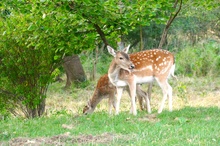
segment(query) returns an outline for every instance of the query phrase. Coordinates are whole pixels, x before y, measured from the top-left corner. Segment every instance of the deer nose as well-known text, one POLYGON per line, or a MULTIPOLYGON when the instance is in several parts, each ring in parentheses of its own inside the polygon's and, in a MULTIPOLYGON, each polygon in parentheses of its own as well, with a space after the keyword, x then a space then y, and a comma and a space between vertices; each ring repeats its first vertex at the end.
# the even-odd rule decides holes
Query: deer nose
POLYGON ((135 67, 135 65, 133 63, 130 67, 130 69, 134 69, 135 67))

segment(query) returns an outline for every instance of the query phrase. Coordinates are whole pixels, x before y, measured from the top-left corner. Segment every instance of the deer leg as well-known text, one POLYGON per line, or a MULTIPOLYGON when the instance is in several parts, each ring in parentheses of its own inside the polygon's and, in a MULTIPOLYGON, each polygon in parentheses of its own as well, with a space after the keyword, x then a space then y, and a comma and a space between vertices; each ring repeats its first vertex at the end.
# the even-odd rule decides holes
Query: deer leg
POLYGON ((123 90, 123 88, 118 87, 116 88, 117 90, 117 96, 115 102, 115 106, 116 114, 115 112, 116 115, 119 114, 119 110, 120 102, 123 90))
POLYGON ((148 97, 149 96, 145 96, 146 106, 147 104, 147 109, 148 113, 151 113, 150 101, 148 97))
POLYGON ((151 108, 150 104, 151 98, 152 88, 153 82, 151 82, 150 84, 149 82, 148 88, 148 92, 147 97, 145 96, 146 103, 147 105, 147 109, 148 113, 151 113, 151 108))
MULTIPOLYGON (((130 97, 130 100, 132 96, 131 95, 131 94, 129 86, 126 86, 125 88, 128 93, 130 97)), ((140 106, 141 110, 143 109, 142 104, 141 97, 137 96, 140 106)), ((130 112, 131 114, 132 112, 132 105, 131 103, 130 112)), ((136 98, 135 101, 136 103, 136 98)), ((131 102, 132 104, 132 101, 131 102)))
POLYGON ((137 96, 139 100, 139 101, 142 111, 146 106, 148 113, 151 113, 150 101, 149 98, 148 93, 144 92, 140 87, 140 85, 137 85, 137 96), (144 103, 143 98, 145 100, 145 104, 143 106, 143 101, 144 103))
MULTIPOLYGON (((143 99, 143 98, 145 95, 144 96, 142 92, 145 92, 141 90, 138 84, 137 87, 135 88, 137 88, 136 92, 136 96, 138 100, 140 107, 141 110, 144 110, 143 99)), ((131 95, 130 90, 128 86, 125 87, 125 88, 128 93, 131 99, 131 95)), ((130 113, 132 113, 132 105, 130 108, 130 113)))
POLYGON ((115 96, 115 92, 114 94, 110 94, 109 97, 108 103, 109 107, 109 114, 112 114, 112 107, 114 107, 115 96))
POLYGON ((162 90, 163 94, 163 98, 161 104, 159 108, 158 113, 161 113, 164 107, 164 105, 168 95, 169 85, 167 82, 168 81, 163 81, 165 82, 158 82, 162 90))
POLYGON ((112 102, 110 98, 109 97, 108 105, 108 109, 110 116, 112 113, 112 102))
POLYGON ((150 102, 151 99, 152 87, 153 83, 152 81, 150 84, 149 82, 148 89, 148 98, 150 102))
POLYGON ((137 115, 136 102, 135 103, 136 91, 136 84, 134 83, 135 84, 131 84, 129 85, 131 100, 131 111, 130 112, 134 114, 132 115, 137 115))
POLYGON ((142 89, 141 91, 140 85, 137 85, 137 93, 136 93, 139 100, 139 104, 140 104, 142 110, 143 110, 148 107, 145 106, 147 106, 146 103, 146 99, 147 93, 145 93, 142 89))
POLYGON ((172 88, 168 83, 168 92, 169 106, 169 111, 172 112, 172 88))
POLYGON ((167 81, 162 85, 161 89, 162 87, 163 93, 163 97, 161 105, 159 111, 158 109, 158 113, 161 113, 164 107, 165 102, 167 98, 168 95, 168 97, 169 111, 172 112, 172 88, 167 81))
POLYGON ((144 100, 143 102, 143 97, 139 95, 138 94, 138 90, 137 92, 137 96, 136 96, 138 99, 139 105, 141 110, 143 111, 145 106, 143 104, 144 100))

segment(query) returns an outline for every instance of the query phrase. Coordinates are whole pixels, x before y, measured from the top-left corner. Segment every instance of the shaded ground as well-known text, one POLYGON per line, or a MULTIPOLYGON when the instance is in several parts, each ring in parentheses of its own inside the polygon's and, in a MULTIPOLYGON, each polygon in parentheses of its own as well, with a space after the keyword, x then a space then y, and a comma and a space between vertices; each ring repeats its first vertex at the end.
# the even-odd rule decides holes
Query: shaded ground
POLYGON ((13 146, 28 146, 32 145, 36 146, 45 145, 50 145, 63 146, 67 144, 77 144, 77 145, 90 143, 101 144, 106 144, 110 143, 115 139, 121 139, 122 137, 123 136, 116 135, 109 133, 104 133, 100 135, 95 136, 91 135, 72 136, 71 137, 70 133, 66 133, 64 134, 51 137, 47 137, 31 138, 26 138, 18 137, 20 138, 15 138, 6 143, 7 142, 1 143, 0 141, 0 146, 4 146, 8 145, 13 146))

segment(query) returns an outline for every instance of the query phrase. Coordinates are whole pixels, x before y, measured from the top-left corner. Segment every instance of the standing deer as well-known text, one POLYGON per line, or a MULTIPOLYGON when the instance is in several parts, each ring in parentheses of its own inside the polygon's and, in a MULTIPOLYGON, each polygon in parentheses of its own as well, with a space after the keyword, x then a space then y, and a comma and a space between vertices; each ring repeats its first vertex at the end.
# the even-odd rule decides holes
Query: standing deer
POLYGON ((173 54, 166 50, 158 49, 147 50, 135 53, 128 55, 127 53, 129 49, 130 45, 121 51, 116 52, 111 46, 107 46, 109 52, 114 58, 111 63, 108 72, 108 76, 111 83, 116 87, 117 93, 115 109, 117 115, 119 113, 119 109, 120 101, 122 94, 124 86, 128 86, 130 91, 131 103, 131 111, 135 116, 137 113, 135 101, 136 91, 136 84, 148 83, 152 83, 154 79, 155 79, 161 88, 163 93, 163 97, 158 113, 161 113, 164 107, 165 102, 168 95, 169 99, 169 111, 172 111, 172 88, 168 82, 168 78, 170 75, 176 78, 174 75, 175 65, 174 58, 173 54))
MULTIPOLYGON (((116 91, 116 87, 110 82, 107 74, 102 76, 101 76, 99 80, 98 81, 96 88, 91 99, 89 99, 88 104, 84 107, 83 112, 84 114, 88 114, 93 112, 95 109, 97 105, 102 99, 106 98, 110 99, 108 100, 109 108, 109 112, 111 115, 112 107, 113 105, 114 107, 114 103, 116 91)), ((141 89, 138 84, 137 91, 137 95, 141 109, 142 111, 146 106, 147 108, 149 113, 151 112, 150 110, 150 106, 148 97, 147 93, 142 90, 141 89), (143 99, 145 100, 146 104, 147 105, 143 105, 143 99)), ((130 94, 128 88, 125 89, 128 91, 129 95, 130 94)))

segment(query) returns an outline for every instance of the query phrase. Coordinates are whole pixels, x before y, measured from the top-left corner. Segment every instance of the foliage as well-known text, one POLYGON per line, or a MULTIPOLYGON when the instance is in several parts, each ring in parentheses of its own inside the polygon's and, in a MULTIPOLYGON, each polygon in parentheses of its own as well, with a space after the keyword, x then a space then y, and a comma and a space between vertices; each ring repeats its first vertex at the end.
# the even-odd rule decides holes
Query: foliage
MULTIPOLYGON (((1 74, 0 95, 1 101, 4 101, 6 109, 16 115, 19 115, 21 110, 25 116, 29 118, 42 115, 44 111, 46 94, 48 84, 52 81, 53 76, 52 72, 59 66, 65 54, 81 52, 82 46, 78 45, 78 41, 85 41, 89 38, 82 39, 83 35, 78 37, 73 33, 77 33, 75 29, 79 27, 76 21, 75 25, 71 19, 76 17, 73 15, 69 15, 61 13, 66 11, 61 8, 53 10, 56 5, 52 3, 33 3, 28 3, 7 1, 9 3, 4 3, 3 8, 12 13, 6 17, 2 17, 2 20, 0 24, 2 33, 1 36, 0 49, 1 62, 0 67, 1 71, 0 76, 1 74), (15 7, 13 7, 14 4, 19 4, 15 7)), ((89 40, 93 40, 90 37, 89 40)))
POLYGON ((220 13, 219 8, 220 8, 217 1, 185 1, 184 4, 184 8, 183 8, 178 16, 173 23, 170 30, 169 29, 168 42, 168 48, 171 49, 175 48, 182 51, 182 47, 188 46, 188 45, 192 46, 207 40, 211 38, 212 39, 219 41, 220 36, 219 35, 219 27, 220 25, 218 25, 220 19, 219 18, 220 13))
POLYGON ((220 51, 220 47, 218 43, 210 41, 210 42, 207 43, 203 45, 198 45, 194 47, 187 47, 184 49, 182 49, 178 54, 177 52, 176 59, 177 69, 176 69, 178 74, 183 74, 191 76, 204 76, 209 75, 214 76, 218 76, 220 72, 220 56, 219 58, 220 51))
MULTIPOLYGON (((97 74, 98 74, 102 75, 107 74, 109 66, 112 60, 112 57, 106 52, 99 52, 98 57, 96 61, 97 68, 96 70, 97 74)), ((95 57, 89 52, 85 53, 82 53, 80 57, 81 61, 82 61, 83 67, 88 74, 90 74, 93 69, 93 66, 95 61, 95 57)))
POLYGON ((155 22, 151 22, 149 25, 149 26, 142 27, 138 27, 134 30, 130 32, 129 33, 125 38, 126 41, 131 42, 132 45, 136 47, 134 48, 139 48, 139 49, 136 50, 132 52, 135 52, 140 51, 140 48, 138 47, 138 43, 140 42, 140 33, 141 33, 144 40, 144 44, 143 48, 146 49, 148 49, 157 48, 159 44, 161 35, 164 27, 166 25, 162 24, 156 24, 155 22), (142 32, 141 32, 141 30, 142 28, 142 32))
POLYGON ((173 1, 169 0, 170 1, 162 1, 164 0, 156 1, 146 1, 142 0, 138 1, 124 1, 112 0, 106 1, 102 0, 97 2, 92 0, 90 1, 75 1, 74 5, 75 7, 74 12, 78 14, 83 18, 87 20, 88 26, 95 27, 95 29, 100 28, 101 30, 110 42, 109 44, 115 46, 116 42, 121 41, 120 39, 136 28, 140 26, 144 26, 149 25, 153 22, 159 23, 165 23, 168 18, 167 13, 173 11, 172 5, 173 7, 173 1))
MULTIPOLYGON (((48 46, 42 46, 46 43, 41 41, 44 40, 44 36, 38 36, 45 31, 43 29, 33 24, 27 25, 34 19, 26 15, 24 16, 13 17, 8 19, 2 23, 4 32, 2 35, 1 50, 0 52, 2 56, 1 63, 1 82, 5 84, 1 84, 1 97, 9 105, 9 109, 7 109, 16 115, 19 114, 18 109, 21 108, 26 117, 31 117, 40 116, 43 112, 43 108, 40 104, 44 104, 47 87, 51 79, 51 74, 54 69, 54 61, 53 54, 54 52, 47 48, 50 44, 48 39, 48 46), (35 27, 37 28, 30 28, 35 27)), ((40 21, 37 22, 40 24, 40 21)))

